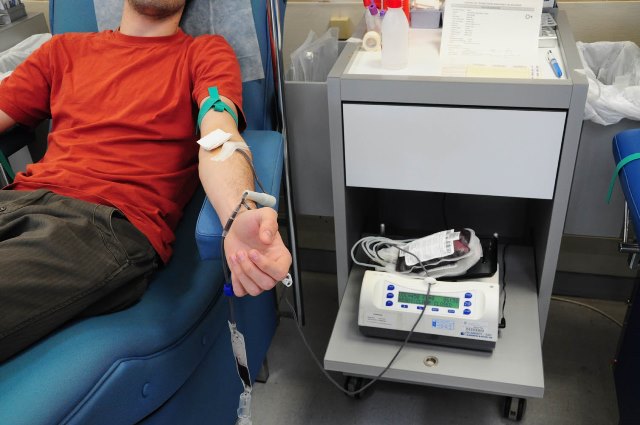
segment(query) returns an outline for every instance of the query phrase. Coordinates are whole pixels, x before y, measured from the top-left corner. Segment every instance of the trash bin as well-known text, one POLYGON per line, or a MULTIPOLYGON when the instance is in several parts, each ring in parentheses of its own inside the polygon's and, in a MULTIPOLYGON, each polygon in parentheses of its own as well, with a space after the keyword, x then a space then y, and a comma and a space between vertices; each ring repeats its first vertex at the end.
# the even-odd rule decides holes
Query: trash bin
MULTIPOLYGON (((305 65, 296 67, 292 56, 292 65, 284 84, 284 96, 287 119, 291 171, 293 183, 293 195, 297 213, 304 215, 333 216, 333 205, 327 92, 326 77, 344 46, 344 42, 337 42, 337 32, 335 32, 335 50, 328 54, 332 47, 325 43, 323 48, 303 49, 304 44, 291 55, 298 53, 298 58, 303 57, 308 60, 305 65)), ((331 34, 328 32, 320 37, 308 37, 305 44, 310 45, 312 41, 325 39, 331 34)))
POLYGON ((579 43, 577 45, 585 67, 585 72, 589 81, 589 88, 584 118, 605 126, 615 124, 622 119, 640 120, 640 48, 634 42, 611 42, 579 43))
POLYGON ((578 42, 577 46, 582 58, 585 73, 589 82, 589 87, 582 130, 564 232, 566 234, 597 237, 618 238, 621 232, 624 214, 624 198, 619 188, 616 187, 609 205, 605 202, 609 182, 615 166, 611 159, 611 142, 614 135, 623 130, 640 127, 640 47, 631 42, 607 42, 585 43, 578 42))

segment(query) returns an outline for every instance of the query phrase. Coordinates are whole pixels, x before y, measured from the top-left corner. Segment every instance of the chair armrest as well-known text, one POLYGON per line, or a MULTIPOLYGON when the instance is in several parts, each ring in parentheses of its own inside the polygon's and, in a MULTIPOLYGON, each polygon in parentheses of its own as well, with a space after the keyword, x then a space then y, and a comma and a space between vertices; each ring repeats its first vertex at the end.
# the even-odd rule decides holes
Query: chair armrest
MULTIPOLYGON (((255 169, 258 177, 266 190, 278 200, 281 180, 284 154, 283 140, 281 134, 273 131, 256 131, 248 130, 243 133, 243 137, 251 149, 255 169)), ((220 259, 221 252, 222 225, 218 216, 209 200, 205 198, 197 221, 195 234, 199 252, 202 260, 211 259, 220 259)))
MULTIPOLYGON (((640 230, 640 161, 632 161, 625 165, 619 172, 619 179, 635 228, 640 230)), ((640 129, 633 129, 620 132, 613 138, 613 153, 616 164, 628 156, 636 153, 640 153, 640 129)))
POLYGON ((7 157, 13 154, 25 146, 29 145, 34 141, 35 137, 34 133, 31 130, 21 126, 15 126, 6 132, 0 134, 0 149, 5 156, 7 157))

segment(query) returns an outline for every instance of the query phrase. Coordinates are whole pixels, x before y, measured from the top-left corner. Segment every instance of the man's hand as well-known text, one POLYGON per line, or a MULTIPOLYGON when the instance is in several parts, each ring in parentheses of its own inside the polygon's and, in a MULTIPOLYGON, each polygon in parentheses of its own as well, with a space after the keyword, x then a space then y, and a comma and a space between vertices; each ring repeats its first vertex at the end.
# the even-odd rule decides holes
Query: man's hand
POLYGON ((241 212, 236 218, 225 240, 225 253, 232 276, 233 291, 236 296, 243 296, 247 294, 255 296, 274 287, 276 283, 286 277, 292 261, 291 255, 285 246, 278 231, 277 214, 272 208, 264 208, 241 212))

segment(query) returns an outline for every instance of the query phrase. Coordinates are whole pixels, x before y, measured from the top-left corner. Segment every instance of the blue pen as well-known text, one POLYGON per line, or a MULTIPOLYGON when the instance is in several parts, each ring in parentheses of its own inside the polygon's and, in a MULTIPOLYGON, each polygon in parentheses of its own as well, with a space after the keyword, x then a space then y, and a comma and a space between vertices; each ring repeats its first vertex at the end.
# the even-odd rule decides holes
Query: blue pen
POLYGON ((547 55, 547 59, 556 77, 559 78, 563 75, 560 67, 557 61, 553 55, 551 50, 548 50, 547 55))

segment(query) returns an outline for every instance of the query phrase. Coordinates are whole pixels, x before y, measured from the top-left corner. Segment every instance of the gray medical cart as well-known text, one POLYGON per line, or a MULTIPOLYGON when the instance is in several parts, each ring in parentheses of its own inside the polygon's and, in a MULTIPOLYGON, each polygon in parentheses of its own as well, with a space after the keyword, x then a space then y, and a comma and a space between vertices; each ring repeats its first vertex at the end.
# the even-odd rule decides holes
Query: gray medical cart
MULTIPOLYGON (((345 46, 327 81, 338 284, 340 307, 324 360, 325 368, 351 377, 371 379, 379 374, 392 358, 401 342, 362 336, 357 323, 360 286, 365 269, 351 263, 350 249, 363 234, 374 233, 383 222, 391 238, 393 229, 442 230, 443 225, 471 227, 480 235, 498 232, 501 240, 510 242, 504 258, 507 267, 506 328, 501 330, 495 349, 491 354, 410 342, 381 379, 480 392, 507 396, 504 415, 516 419, 522 418, 526 397, 542 398, 544 385, 541 345, 545 329, 578 146, 588 86, 566 15, 562 12, 557 13, 558 46, 554 49, 565 75, 558 77, 528 78, 445 77, 430 75, 380 75, 366 70, 366 59, 358 43, 345 46)), ((362 380, 351 381, 350 389, 360 388, 362 380)), ((501 274, 504 267, 502 253, 499 257, 501 274)))

